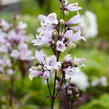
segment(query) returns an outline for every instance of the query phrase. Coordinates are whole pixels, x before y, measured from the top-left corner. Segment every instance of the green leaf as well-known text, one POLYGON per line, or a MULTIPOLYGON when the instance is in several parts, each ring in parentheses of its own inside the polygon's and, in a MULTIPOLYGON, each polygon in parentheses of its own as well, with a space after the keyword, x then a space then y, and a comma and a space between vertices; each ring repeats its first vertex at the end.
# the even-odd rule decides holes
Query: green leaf
POLYGON ((26 95, 22 98, 20 102, 22 107, 24 104, 25 106, 25 104, 31 97, 35 96, 40 93, 42 93, 38 91, 34 91, 32 92, 31 92, 26 95))
POLYGON ((22 109, 38 109, 40 108, 34 105, 26 105, 26 106, 19 108, 22 109))

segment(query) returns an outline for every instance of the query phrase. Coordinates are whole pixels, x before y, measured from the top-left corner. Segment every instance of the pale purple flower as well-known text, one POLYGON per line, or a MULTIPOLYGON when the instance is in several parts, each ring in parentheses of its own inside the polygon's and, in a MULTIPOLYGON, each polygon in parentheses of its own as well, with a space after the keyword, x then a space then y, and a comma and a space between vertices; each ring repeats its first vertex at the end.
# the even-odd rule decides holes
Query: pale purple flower
POLYGON ((37 36, 37 39, 33 40, 32 41, 33 45, 36 46, 41 46, 45 44, 45 40, 44 42, 43 39, 41 36, 37 36))
POLYGON ((84 64, 85 60, 85 58, 77 58, 75 56, 72 62, 72 64, 78 66, 78 67, 85 66, 84 64))
POLYGON ((44 52, 43 51, 43 50, 39 51, 36 51, 34 59, 37 59, 40 63, 44 63, 45 62, 45 58, 46 56, 44 52))
POLYGON ((81 36, 81 31, 79 29, 78 32, 73 33, 73 31, 72 30, 68 30, 64 35, 65 38, 69 39, 69 41, 77 41, 82 40, 86 41, 86 39, 85 38, 81 36))
POLYGON ((19 58, 20 60, 24 60, 31 61, 32 59, 32 50, 31 52, 28 48, 28 45, 25 43, 20 43, 18 46, 19 54, 19 58))
POLYGON ((25 43, 20 43, 18 46, 18 48, 21 52, 21 50, 24 51, 28 49, 28 45, 25 43))
POLYGON ((27 36, 25 36, 25 31, 23 30, 21 30, 17 32, 16 31, 12 29, 12 30, 9 31, 8 36, 8 40, 11 41, 22 42, 26 42, 27 40, 27 36))
POLYGON ((82 27, 78 26, 71 26, 73 27, 69 27, 69 29, 75 31, 82 30, 82 27))
POLYGON ((107 80, 107 78, 103 76, 102 76, 100 80, 102 85, 103 86, 107 86, 108 85, 107 80))
POLYGON ((1 65, 0 68, 0 72, 4 72, 4 69, 1 65))
POLYGON ((66 57, 64 59, 64 61, 68 62, 72 60, 72 58, 70 54, 66 55, 66 57))
POLYGON ((0 62, 0 71, 3 72, 4 72, 4 68, 7 67, 11 67, 11 61, 5 57, 1 57, 0 62))
POLYGON ((56 13, 52 13, 48 15, 47 18, 51 23, 52 24, 58 24, 57 16, 56 13))
POLYGON ((14 74, 14 70, 13 69, 9 69, 5 72, 10 75, 14 74))
POLYGON ((7 33, 6 33, 1 30, 0 31, 0 52, 8 52, 8 48, 11 46, 9 42, 7 42, 7 33))
POLYGON ((46 27, 42 27, 38 28, 37 32, 43 34, 41 33, 45 34, 49 31, 51 33, 52 33, 54 28, 56 27, 52 25, 47 25, 46 27))
POLYGON ((33 45, 36 46, 41 46, 46 44, 52 41, 52 31, 46 31, 45 33, 41 33, 38 35, 36 35, 36 40, 32 40, 33 45))
POLYGON ((4 20, 0 20, 0 25, 4 31, 6 31, 12 26, 9 24, 4 20))
POLYGON ((57 50, 61 52, 64 52, 66 49, 65 44, 61 41, 57 41, 57 50))
POLYGON ((73 41, 77 41, 82 40, 86 41, 86 39, 82 36, 81 35, 81 31, 79 29, 79 31, 73 34, 72 33, 71 40, 73 41))
POLYGON ((11 60, 6 58, 5 56, 4 59, 5 63, 9 68, 11 65, 11 60))
POLYGON ((20 60, 31 61, 33 59, 32 56, 32 51, 28 50, 24 50, 26 51, 20 51, 20 55, 19 58, 20 60))
POLYGON ((56 56, 53 56, 46 58, 46 65, 44 66, 46 66, 48 70, 57 70, 61 65, 61 63, 59 62, 57 62, 56 56))
POLYGON ((89 87, 88 76, 78 68, 79 75, 78 73, 73 75, 71 79, 70 78, 70 83, 72 83, 76 85, 79 89, 85 91, 83 90, 87 90, 85 89, 89 87))
POLYGON ((20 21, 17 27, 17 29, 25 29, 27 26, 27 24, 22 22, 23 21, 20 21))
POLYGON ((8 49, 6 45, 2 44, 0 44, 0 52, 4 52, 7 53, 8 51, 8 49))
POLYGON ((20 37, 18 35, 15 30, 11 30, 10 32, 9 30, 8 36, 8 40, 11 41, 13 40, 19 42, 20 41, 20 37))
POLYGON ((72 12, 77 11, 83 9, 80 7, 78 7, 78 3, 72 3, 74 4, 70 4, 64 7, 66 9, 70 11, 74 11, 72 12))
POLYGON ((43 15, 39 15, 39 17, 38 17, 41 22, 41 26, 44 27, 45 26, 46 27, 48 25, 53 25, 58 24, 57 16, 56 13, 52 13, 47 16, 47 17, 43 15))
POLYGON ((65 32, 64 37, 70 40, 71 36, 73 35, 73 31, 71 30, 69 30, 65 32))
POLYGON ((67 92, 70 96, 72 94, 72 90, 67 90, 67 92))
POLYGON ((20 54, 19 55, 19 51, 15 49, 13 49, 10 55, 12 57, 16 59, 18 59, 20 54))
POLYGON ((74 68, 71 67, 67 67, 69 68, 64 69, 65 75, 65 79, 70 79, 75 75, 79 75, 80 72, 77 67, 72 67, 74 68))
POLYGON ((45 71, 43 75, 44 79, 49 79, 50 77, 50 72, 49 71, 45 71))
POLYGON ((43 15, 39 15, 38 18, 40 21, 44 21, 48 18, 47 17, 43 15))
POLYGON ((107 86, 108 85, 107 82, 107 78, 103 76, 100 78, 98 78, 92 81, 91 84, 93 86, 102 85, 103 86, 107 86))
POLYGON ((31 80, 35 77, 37 77, 43 74, 43 72, 39 71, 38 71, 36 67, 33 67, 29 69, 29 73, 30 71, 29 76, 30 81, 31 80))
POLYGON ((5 65, 5 61, 2 59, 0 59, 0 67, 4 67, 5 65))
POLYGON ((79 24, 81 21, 80 15, 78 13, 77 15, 73 17, 68 21, 67 20, 66 25, 77 24, 79 24))

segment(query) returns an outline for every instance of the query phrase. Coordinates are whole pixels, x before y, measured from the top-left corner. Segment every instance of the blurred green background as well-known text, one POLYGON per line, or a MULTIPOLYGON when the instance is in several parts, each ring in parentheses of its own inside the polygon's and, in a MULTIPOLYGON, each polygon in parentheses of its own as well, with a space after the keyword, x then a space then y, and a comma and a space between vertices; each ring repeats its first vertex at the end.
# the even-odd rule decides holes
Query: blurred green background
MULTIPOLYGON (((86 58, 86 66, 83 70, 89 77, 89 81, 94 78, 97 77, 106 76, 109 82, 109 0, 68 0, 71 2, 78 2, 79 4, 83 9, 83 10, 79 12, 83 15, 86 10, 89 10, 95 13, 97 17, 98 31, 99 31, 98 35, 94 38, 90 39, 87 39, 87 42, 83 43, 83 42, 77 45, 77 48, 68 49, 62 56, 62 59, 67 53, 71 53, 73 57, 75 56, 79 57, 83 57, 86 58)), ((0 19, 4 19, 8 21, 8 22, 12 22, 13 16, 14 13, 18 13, 22 16, 20 19, 28 24, 27 33, 29 37, 30 41, 29 43, 30 47, 34 52, 35 49, 36 48, 32 46, 31 41, 35 37, 36 31, 36 29, 40 26, 37 17, 39 14, 43 14, 47 15, 51 12, 55 12, 58 14, 58 18, 62 17, 61 16, 59 9, 59 4, 58 0, 20 0, 22 1, 12 4, 7 4, 7 5, 0 8, 0 19)), ((46 85, 40 78, 35 79, 32 81, 30 81, 27 73, 27 77, 23 80, 19 80, 15 83, 16 87, 15 91, 15 95, 19 102, 22 106, 21 109, 48 109, 48 108, 50 104, 49 98, 46 97, 49 95, 48 92, 46 85), (23 87, 21 83, 21 82, 23 82, 23 87), (25 95, 24 97, 22 96, 25 95)), ((108 87, 100 89, 98 88, 93 89, 89 88, 86 92, 90 91, 91 90, 95 90, 92 92, 96 92, 97 93, 96 97, 94 94, 87 102, 84 102, 80 108, 81 109, 109 109, 109 87, 108 87)), ((6 100, 5 96, 0 98, 0 109, 6 109, 4 103, 5 105, 6 100)), ((44 49, 46 53, 51 54, 50 50, 45 48, 46 49, 44 49)), ((59 102, 56 102, 56 109, 58 109, 59 102)), ((10 82, 7 82, 7 88, 9 83, 10 82)), ((52 82, 51 85, 52 87, 52 82)), ((2 89, 1 92, 2 94, 2 89)))

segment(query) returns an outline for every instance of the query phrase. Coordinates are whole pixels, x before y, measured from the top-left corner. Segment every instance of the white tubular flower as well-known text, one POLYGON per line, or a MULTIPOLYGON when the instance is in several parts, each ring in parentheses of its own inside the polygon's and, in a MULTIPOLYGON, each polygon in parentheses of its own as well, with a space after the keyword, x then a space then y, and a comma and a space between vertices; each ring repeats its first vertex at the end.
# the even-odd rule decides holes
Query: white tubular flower
POLYGON ((88 76, 84 74, 86 73, 84 73, 79 69, 78 68, 79 74, 77 75, 73 75, 70 81, 72 83, 76 85, 77 85, 77 86, 79 89, 85 91, 83 90, 87 90, 85 89, 89 87, 88 76))
POLYGON ((72 60, 72 58, 70 54, 69 54, 64 58, 65 59, 63 60, 68 62, 72 60))
POLYGON ((85 59, 86 58, 77 58, 75 57, 72 62, 74 66, 75 65, 79 67, 84 66, 86 65, 84 65, 85 59))
POLYGON ((43 40, 42 36, 38 35, 36 35, 36 39, 34 40, 32 40, 33 45, 35 46, 39 46, 43 45, 43 40))
POLYGON ((19 56, 20 60, 24 60, 31 61, 32 59, 32 51, 31 51, 28 49, 28 45, 24 43, 20 43, 18 47, 19 52, 19 56))
POLYGON ((29 75, 30 80, 31 80, 35 77, 39 76, 43 74, 43 72, 37 70, 37 67, 31 67, 29 70, 30 74, 29 75))
POLYGON ((70 43, 72 41, 77 41, 82 40, 86 41, 86 39, 82 36, 81 35, 81 31, 79 29, 78 32, 75 33, 74 34, 72 30, 68 30, 64 35, 65 38, 69 39, 70 43))
POLYGON ((4 31, 6 31, 12 26, 9 24, 4 20, 0 20, 0 25, 4 31))
POLYGON ((73 32, 72 30, 69 30, 65 32, 64 37, 70 40, 71 36, 72 36, 73 32))
POLYGON ((81 16, 81 21, 80 26, 82 27, 84 36, 87 38, 92 38, 97 36, 98 32, 98 28, 97 19, 96 15, 92 12, 90 11, 86 11, 84 15, 81 16))
POLYGON ((79 72, 78 68, 74 67, 73 68, 69 67, 65 69, 64 68, 65 74, 65 79, 70 79, 75 75, 79 75, 80 71, 79 72))
POLYGON ((70 11, 74 11, 72 12, 77 11, 83 9, 80 7, 78 7, 78 3, 74 3, 72 4, 67 5, 69 6, 65 6, 65 10, 66 9, 70 11))
POLYGON ((39 51, 36 51, 35 56, 33 59, 37 59, 40 63, 44 63, 45 62, 45 58, 46 56, 44 52, 43 51, 43 50, 39 51))
POLYGON ((99 79, 98 78, 93 81, 91 83, 92 86, 97 86, 99 83, 99 79))
POLYGON ((68 21, 67 20, 66 25, 78 24, 82 21, 81 20, 79 12, 77 15, 73 17, 68 21))
POLYGON ((106 87, 108 85, 107 82, 107 78, 103 76, 100 78, 98 78, 91 82, 92 87, 93 86, 97 86, 100 85, 106 87))
POLYGON ((17 29, 25 29, 27 26, 27 24, 22 22, 23 21, 20 21, 17 27, 17 29))
POLYGON ((61 41, 57 41, 57 50, 63 52, 66 50, 65 44, 61 41))
POLYGON ((5 72, 10 75, 14 74, 14 70, 13 69, 9 69, 5 72))
POLYGON ((38 18, 40 21, 44 21, 48 18, 47 17, 43 15, 39 15, 38 18))
POLYGON ((50 56, 52 57, 46 58, 46 66, 48 70, 56 70, 61 66, 60 62, 57 62, 57 60, 55 56, 50 56))
POLYGON ((58 24, 57 16, 56 13, 52 13, 47 16, 47 20, 52 24, 58 24))
POLYGON ((73 41, 77 41, 82 40, 86 41, 86 39, 82 36, 81 35, 81 31, 79 29, 79 31, 75 33, 71 36, 71 40, 73 41))
POLYGON ((103 76, 102 76, 100 80, 102 85, 103 86, 107 86, 108 85, 107 80, 107 78, 103 76))
POLYGON ((9 55, 12 57, 16 59, 18 59, 20 55, 18 50, 13 49, 11 54, 9 55))
POLYGON ((34 40, 32 40, 33 45, 36 46, 41 46, 46 44, 52 41, 52 31, 45 31, 43 34, 42 32, 38 35, 36 35, 36 39, 34 40))
POLYGON ((41 22, 41 26, 44 27, 48 26, 49 25, 53 25, 58 24, 57 16, 56 13, 52 13, 47 16, 47 17, 43 15, 39 15, 39 17, 38 17, 41 22))

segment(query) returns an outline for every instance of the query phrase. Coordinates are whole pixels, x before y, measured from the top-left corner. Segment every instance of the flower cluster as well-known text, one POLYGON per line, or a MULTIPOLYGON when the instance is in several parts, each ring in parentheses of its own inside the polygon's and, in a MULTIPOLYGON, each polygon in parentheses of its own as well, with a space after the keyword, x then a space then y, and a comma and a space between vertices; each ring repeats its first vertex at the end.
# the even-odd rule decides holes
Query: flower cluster
POLYGON ((31 61, 32 59, 32 53, 28 48, 28 47, 27 43, 26 43, 28 39, 27 38, 25 30, 24 30, 27 26, 28 25, 22 22, 19 22, 18 25, 16 23, 12 24, 8 24, 6 21, 1 19, 0 22, 0 57, 1 55, 0 60, 0 72, 6 73, 9 74, 13 74, 14 72, 14 68, 12 68, 12 64, 15 62, 12 60, 23 61, 31 61))
POLYGON ((76 58, 76 56, 73 60, 72 57, 69 55, 67 55, 64 60, 63 65, 63 70, 65 73, 65 79, 69 79, 73 77, 71 76, 78 75, 79 75, 80 71, 78 69, 79 67, 84 66, 85 59, 83 58, 79 59, 81 58, 76 58))
POLYGON ((37 67, 35 67, 35 66, 30 69, 30 73, 29 77, 32 81, 33 77, 42 76, 46 79, 48 79, 50 77, 50 73, 55 71, 56 70, 60 67, 61 67, 61 63, 59 61, 58 63, 55 55, 48 57, 47 57, 43 51, 43 50, 39 51, 36 51, 36 53, 34 59, 37 59, 38 60, 37 67))
POLYGON ((78 25, 81 21, 80 16, 78 10, 82 9, 81 8, 80 6, 79 8, 77 3, 71 4, 69 4, 69 6, 67 1, 63 1, 63 4, 64 12, 69 11, 77 11, 77 15, 73 17, 69 20, 65 22, 64 19, 60 19, 60 21, 57 20, 57 16, 56 13, 52 13, 47 16, 42 15, 38 15, 40 16, 38 17, 41 23, 40 22, 41 26, 38 30, 37 29, 38 34, 36 34, 36 39, 31 42, 36 46, 41 46, 49 43, 50 44, 54 45, 54 43, 56 43, 55 45, 58 51, 63 52, 65 51, 67 46, 72 44, 73 45, 75 44, 71 43, 77 41, 81 40, 85 40, 85 38, 81 36, 81 32, 79 28, 79 25, 78 25), (59 32, 59 28, 57 28, 61 26, 59 25, 64 25, 64 27, 62 27, 62 32, 59 32), (75 24, 75 26, 71 26, 74 24, 75 24))
POLYGON ((81 16, 81 20, 82 18, 80 25, 83 31, 84 36, 87 38, 92 38, 97 36, 98 34, 98 29, 97 18, 96 14, 90 11, 85 11, 85 14, 81 16))
POLYGON ((104 86, 104 87, 108 85, 107 80, 107 78, 103 76, 101 77, 96 79, 91 82, 91 85, 94 86, 100 86, 98 85, 104 86))
MULTIPOLYGON (((59 85, 57 93, 60 91, 61 87, 63 83, 67 83, 67 81, 71 80, 74 75, 79 75, 80 71, 77 69, 79 68, 86 65, 84 65, 85 59, 83 58, 76 58, 75 56, 74 60, 69 53, 67 56, 66 55, 63 61, 60 61, 60 53, 62 53, 68 48, 66 47, 72 46, 74 47, 76 45, 77 41, 84 40, 84 41, 86 40, 81 34, 79 24, 81 21, 80 16, 78 11, 82 9, 78 5, 78 3, 68 4, 68 1, 66 0, 60 0, 62 7, 61 9, 63 14, 62 18, 59 20, 57 20, 57 16, 56 13, 52 13, 47 16, 41 15, 39 15, 38 19, 39 19, 41 27, 37 30, 36 39, 31 41, 35 47, 36 45, 38 49, 46 45, 50 45, 49 46, 52 50, 54 54, 51 56, 47 56, 44 52, 43 50, 37 50, 33 59, 38 61, 35 64, 35 66, 31 67, 29 77, 31 81, 33 78, 34 77, 41 76, 48 81, 50 77, 51 74, 55 74, 54 81, 54 85, 56 85, 57 78, 61 78, 62 77, 59 82, 60 85, 59 85), (65 21, 65 17, 67 16, 68 11, 71 11, 76 13, 77 14, 67 21, 65 21)), ((55 91, 57 86, 54 86, 53 96, 51 93, 50 94, 51 98, 55 99, 57 95, 55 97, 55 91)), ((48 87, 49 89, 49 85, 48 83, 48 87)), ((48 90, 50 91, 50 89, 48 90)))

